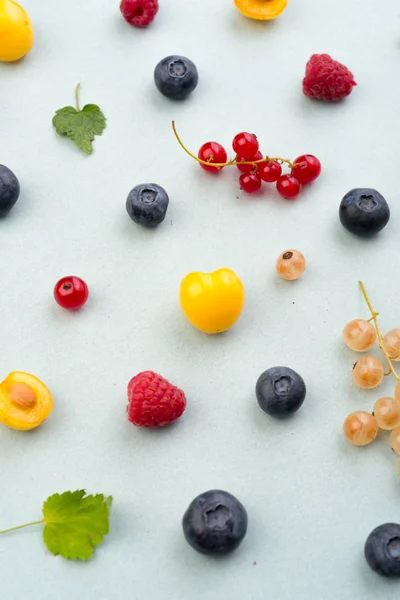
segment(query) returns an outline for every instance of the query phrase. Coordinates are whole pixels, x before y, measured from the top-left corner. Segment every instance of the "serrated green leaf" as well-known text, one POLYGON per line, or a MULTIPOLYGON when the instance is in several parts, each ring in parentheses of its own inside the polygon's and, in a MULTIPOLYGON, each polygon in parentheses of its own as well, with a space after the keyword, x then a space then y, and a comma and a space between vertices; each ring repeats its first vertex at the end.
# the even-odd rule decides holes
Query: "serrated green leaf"
POLYGON ((112 503, 113 499, 112 496, 109 496, 105 498, 105 502, 108 512, 109 515, 111 511, 112 503))
POLYGON ((88 155, 92 154, 93 150, 92 142, 94 141, 95 135, 101 135, 106 126, 106 118, 98 106, 94 104, 86 104, 81 111, 71 106, 67 106, 56 111, 52 121, 54 127, 59 135, 66 136, 74 142, 84 153, 88 155))
POLYGON ((43 514, 45 525, 43 532, 43 539, 49 551, 56 555, 60 555, 66 559, 79 560, 86 560, 92 557, 94 547, 102 543, 104 536, 109 533, 109 517, 112 501, 112 496, 106 497, 102 494, 94 495, 86 495, 85 489, 72 492, 68 491, 62 494, 54 494, 47 499, 43 506, 43 514))

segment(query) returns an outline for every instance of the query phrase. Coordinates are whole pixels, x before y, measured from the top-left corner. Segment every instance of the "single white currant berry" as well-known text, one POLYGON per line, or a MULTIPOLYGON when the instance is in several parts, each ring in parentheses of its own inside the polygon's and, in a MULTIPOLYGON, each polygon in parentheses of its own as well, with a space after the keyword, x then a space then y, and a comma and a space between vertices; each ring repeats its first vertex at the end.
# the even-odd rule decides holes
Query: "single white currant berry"
POLYGON ((395 452, 400 455, 400 427, 398 427, 392 431, 390 435, 389 442, 391 446, 391 447, 394 451, 395 452))
POLYGON ((377 334, 375 329, 372 324, 365 320, 361 319, 356 319, 351 321, 344 327, 343 334, 344 343, 345 343, 347 347, 356 352, 362 352, 367 351, 373 347, 376 341, 377 334))
POLYGON ((384 368, 382 362, 378 358, 370 356, 362 356, 353 367, 352 377, 355 384, 364 389, 371 389, 377 387, 382 382, 384 375, 384 368))
POLYGON ((276 270, 279 276, 284 279, 289 281, 298 279, 304 272, 306 267, 306 261, 302 253, 296 250, 287 250, 281 253, 276 262, 276 270))
POLYGON ((400 401, 389 397, 385 397, 377 400, 374 405, 373 413, 379 427, 384 430, 392 430, 400 426, 400 401))
POLYGON ((356 411, 347 416, 344 422, 343 427, 344 434, 347 440, 353 444, 359 446, 364 446, 372 442, 376 437, 378 433, 378 425, 374 416, 367 412, 363 411, 356 411))
POLYGON ((391 360, 396 361, 400 361, 400 329, 396 328, 391 330, 383 336, 384 347, 389 356, 391 360))

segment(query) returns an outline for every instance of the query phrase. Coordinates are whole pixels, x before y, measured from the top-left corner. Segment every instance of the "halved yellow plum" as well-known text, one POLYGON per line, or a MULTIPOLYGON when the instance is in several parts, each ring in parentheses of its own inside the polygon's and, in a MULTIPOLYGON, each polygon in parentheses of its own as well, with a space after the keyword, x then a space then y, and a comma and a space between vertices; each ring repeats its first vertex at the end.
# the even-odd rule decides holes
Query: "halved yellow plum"
POLYGON ((35 376, 24 372, 15 371, 9 374, 6 378, 0 385, 0 422, 13 429, 20 430, 30 430, 36 428, 48 417, 52 410, 53 406, 53 401, 51 393, 45 385, 35 376))
POLYGON ((261 20, 271 20, 276 18, 281 15, 287 6, 288 0, 234 0, 236 7, 243 15, 252 19, 261 20))

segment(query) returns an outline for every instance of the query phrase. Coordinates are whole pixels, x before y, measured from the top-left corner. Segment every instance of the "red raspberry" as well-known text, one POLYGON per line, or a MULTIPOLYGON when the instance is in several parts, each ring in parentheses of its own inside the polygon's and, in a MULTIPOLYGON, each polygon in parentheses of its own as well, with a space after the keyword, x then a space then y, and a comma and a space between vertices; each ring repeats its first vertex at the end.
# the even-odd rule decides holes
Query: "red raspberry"
POLYGON ((146 27, 153 21, 159 9, 158 0, 122 0, 120 6, 120 10, 123 16, 128 23, 136 27, 146 27))
POLYGON ((135 425, 141 427, 162 427, 171 423, 180 417, 186 408, 186 400, 184 392, 153 371, 144 371, 132 378, 128 385, 128 397, 129 403, 127 407, 127 412, 128 420, 135 425))
POLYGON ((303 93, 307 96, 322 100, 329 102, 339 101, 350 94, 354 86, 357 85, 352 74, 347 67, 331 58, 328 54, 313 54, 306 66, 306 74, 303 80, 303 93))

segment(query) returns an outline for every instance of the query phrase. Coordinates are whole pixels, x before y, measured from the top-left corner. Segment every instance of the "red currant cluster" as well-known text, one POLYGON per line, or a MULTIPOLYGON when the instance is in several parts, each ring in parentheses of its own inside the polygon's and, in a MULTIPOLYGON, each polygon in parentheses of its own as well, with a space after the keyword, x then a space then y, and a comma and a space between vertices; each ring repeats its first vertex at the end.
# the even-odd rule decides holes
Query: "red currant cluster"
POLYGON ((173 122, 173 129, 178 141, 184 150, 193 158, 198 161, 201 167, 208 172, 217 173, 227 166, 236 165, 241 174, 239 178, 240 188, 247 193, 253 193, 261 190, 262 182, 271 183, 276 183, 276 188, 280 195, 287 199, 293 200, 298 196, 304 184, 308 184, 316 180, 321 172, 321 163, 315 156, 308 154, 300 156, 293 162, 284 158, 264 157, 259 148, 258 138, 253 134, 245 132, 239 133, 233 139, 232 146, 236 155, 233 160, 228 161, 227 153, 224 147, 217 142, 211 141, 202 145, 196 157, 184 146, 177 133, 173 122), (285 163, 291 171, 285 174, 282 173, 282 167, 285 163))

